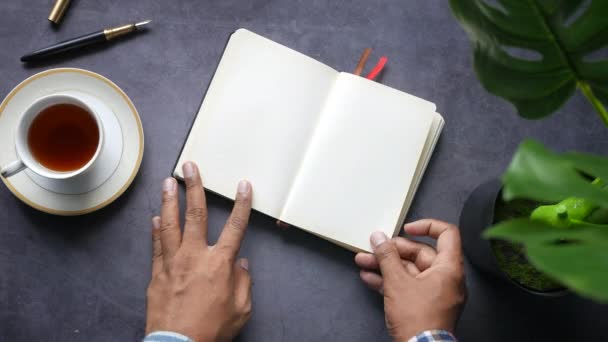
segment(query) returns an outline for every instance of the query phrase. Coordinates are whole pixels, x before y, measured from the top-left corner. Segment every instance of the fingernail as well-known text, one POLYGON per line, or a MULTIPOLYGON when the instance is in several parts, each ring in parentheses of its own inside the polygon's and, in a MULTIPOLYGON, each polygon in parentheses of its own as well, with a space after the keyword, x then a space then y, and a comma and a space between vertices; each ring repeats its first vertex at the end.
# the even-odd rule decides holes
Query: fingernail
POLYGON ((187 178, 191 178, 195 176, 195 168, 193 163, 191 162, 187 162, 183 165, 183 169, 184 177, 187 178))
POLYGON ((174 178, 170 177, 166 179, 165 179, 163 183, 163 191, 168 192, 172 192, 175 190, 176 182, 174 178))
POLYGON ((374 248, 379 246, 388 240, 387 236, 382 232, 380 231, 376 231, 378 232, 374 232, 371 236, 371 242, 374 248))
POLYGON ((240 259, 239 262, 239 266, 246 270, 250 269, 249 268, 249 266, 248 259, 240 259))
POLYGON ((153 228, 156 229, 160 229, 161 222, 161 218, 157 216, 152 219, 153 228))
POLYGON ((250 184, 249 182, 245 180, 241 180, 238 185, 237 192, 243 195, 249 193, 250 189, 250 184))

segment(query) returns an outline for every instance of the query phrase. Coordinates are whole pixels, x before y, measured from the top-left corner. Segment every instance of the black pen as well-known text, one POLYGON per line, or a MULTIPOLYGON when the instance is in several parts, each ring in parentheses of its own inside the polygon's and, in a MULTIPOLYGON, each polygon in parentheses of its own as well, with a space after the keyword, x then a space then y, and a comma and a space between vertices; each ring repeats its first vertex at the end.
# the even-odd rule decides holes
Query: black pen
POLYGON ((30 62, 41 61, 49 56, 98 43, 109 41, 120 36, 141 30, 142 27, 151 22, 151 20, 141 22, 103 30, 67 40, 45 48, 36 51, 21 57, 21 62, 30 62))

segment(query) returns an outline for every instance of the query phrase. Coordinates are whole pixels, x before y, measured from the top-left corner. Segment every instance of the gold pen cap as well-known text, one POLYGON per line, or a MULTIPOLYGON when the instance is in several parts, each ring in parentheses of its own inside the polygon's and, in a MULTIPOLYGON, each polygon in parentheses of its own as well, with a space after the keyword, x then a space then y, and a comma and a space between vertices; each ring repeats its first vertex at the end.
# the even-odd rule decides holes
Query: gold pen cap
POLYGON ((66 10, 70 3, 70 0, 56 0, 55 4, 52 9, 49 15, 48 20, 56 24, 59 24, 66 10))

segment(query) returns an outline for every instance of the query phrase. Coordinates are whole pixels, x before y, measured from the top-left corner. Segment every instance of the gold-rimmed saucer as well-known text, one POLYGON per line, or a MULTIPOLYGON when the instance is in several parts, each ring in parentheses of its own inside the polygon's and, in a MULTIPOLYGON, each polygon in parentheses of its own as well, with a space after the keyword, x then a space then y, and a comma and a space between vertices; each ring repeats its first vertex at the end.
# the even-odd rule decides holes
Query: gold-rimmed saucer
POLYGON ((4 165, 17 158, 14 146, 14 134, 18 119, 25 109, 36 99, 49 94, 74 91, 82 92, 93 96, 110 108, 121 126, 123 141, 123 149, 119 164, 111 175, 103 184, 91 191, 79 194, 63 194, 51 191, 39 185, 31 179, 27 172, 22 172, 9 178, 2 180, 11 192, 18 198, 30 206, 47 213, 59 215, 81 215, 103 208, 124 193, 135 177, 140 167, 144 149, 144 137, 142 124, 138 113, 129 97, 115 84, 99 74, 86 70, 71 68, 61 68, 48 70, 32 76, 22 82, 11 91, 0 105, 0 165, 4 165))

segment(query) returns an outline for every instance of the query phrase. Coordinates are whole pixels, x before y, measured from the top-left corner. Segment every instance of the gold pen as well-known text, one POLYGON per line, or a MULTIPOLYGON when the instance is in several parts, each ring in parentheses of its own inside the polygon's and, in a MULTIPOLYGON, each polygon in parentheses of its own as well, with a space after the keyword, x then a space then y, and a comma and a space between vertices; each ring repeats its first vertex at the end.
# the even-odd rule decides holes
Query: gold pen
POLYGON ((140 30, 152 20, 148 20, 142 22, 120 26, 99 31, 64 41, 20 57, 22 62, 33 62, 42 60, 50 56, 98 43, 107 42, 118 37, 140 30))
POLYGON ((70 3, 70 0, 56 0, 56 1, 49 15, 48 20, 56 24, 59 24, 70 3))

